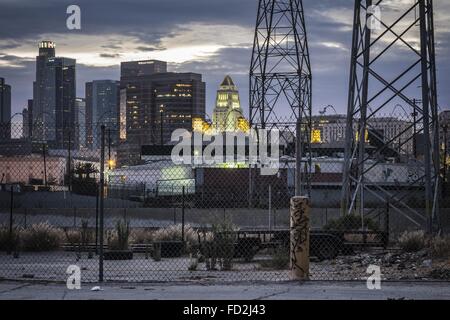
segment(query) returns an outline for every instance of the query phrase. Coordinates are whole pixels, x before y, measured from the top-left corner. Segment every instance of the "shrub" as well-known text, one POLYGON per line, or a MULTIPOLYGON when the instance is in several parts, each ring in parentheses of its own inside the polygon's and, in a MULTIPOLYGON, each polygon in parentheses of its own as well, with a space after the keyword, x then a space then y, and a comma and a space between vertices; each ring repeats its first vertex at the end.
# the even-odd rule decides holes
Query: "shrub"
POLYGON ((406 231, 402 234, 400 236, 398 240, 398 244, 402 250, 402 251, 407 252, 416 252, 421 250, 425 248, 426 246, 426 237, 424 231, 419 230, 421 231, 414 231, 410 232, 406 231))
POLYGON ((154 237, 152 231, 150 231, 143 229, 135 229, 131 231, 130 242, 134 244, 147 244, 152 242, 154 237))
POLYGON ((10 237, 8 228, 3 226, 0 226, 0 249, 1 251, 5 251, 8 250, 10 237))
POLYGON ((22 233, 22 242, 24 251, 30 251, 35 252, 56 250, 59 249, 64 238, 64 232, 60 229, 53 226, 46 222, 46 223, 33 224, 30 228, 24 229, 22 233))
POLYGON ((70 244, 68 245, 74 246, 80 243, 81 241, 81 233, 77 230, 64 230, 65 238, 65 240, 70 244))
POLYGON ((117 231, 113 229, 111 230, 106 230, 105 233, 106 242, 108 249, 113 250, 118 250, 118 240, 117 231))
POLYGON ((95 237, 92 231, 92 230, 89 229, 88 221, 86 220, 82 220, 82 225, 80 233, 81 240, 81 244, 85 246, 89 244, 90 243, 95 241, 95 237))
POLYGON ((199 263, 197 256, 193 257, 192 253, 190 256, 190 260, 188 268, 188 271, 196 271, 198 267, 198 261, 199 263))
POLYGON ((74 230, 72 229, 67 230, 65 227, 64 231, 65 237, 65 241, 69 243, 69 245, 73 246, 86 246, 90 243, 95 242, 95 236, 93 232, 93 231, 88 228, 88 222, 84 220, 83 219, 81 229, 74 230))
POLYGON ((439 258, 450 258, 450 236, 443 237, 437 236, 432 239, 431 244, 431 251, 432 257, 439 258))
POLYGON ((6 251, 13 250, 11 251, 16 251, 20 248, 21 229, 16 227, 12 229, 12 234, 10 234, 9 227, 4 226, 0 226, 0 251, 6 251))
MULTIPOLYGON (((336 219, 332 219, 322 228, 325 230, 332 230, 345 231, 360 230, 362 225, 362 221, 361 216, 355 215, 346 215, 336 219)), ((374 231, 378 231, 379 227, 378 223, 367 217, 364 217, 364 226, 369 230, 374 231)))
MULTIPOLYGON (((153 242, 176 241, 182 241, 182 224, 172 225, 171 226, 159 229, 153 233, 153 242)), ((196 231, 191 225, 187 224, 184 228, 184 238, 186 245, 187 250, 190 251, 196 246, 198 245, 198 236, 196 231)))
POLYGON ((235 232, 236 228, 230 221, 226 220, 219 223, 213 224, 212 228, 213 230, 213 239, 214 247, 216 251, 216 256, 219 262, 220 266, 222 270, 232 270, 232 260, 234 256, 234 248, 236 240, 236 236, 235 232))
POLYGON ((121 220, 117 221, 115 230, 110 230, 106 232, 108 248, 111 250, 128 250, 129 246, 130 230, 130 225, 129 221, 121 220))
POLYGON ((261 267, 269 269, 278 270, 288 269, 290 261, 290 256, 289 251, 286 247, 282 246, 279 247, 275 248, 271 255, 270 259, 268 260, 263 261, 260 263, 261 267))

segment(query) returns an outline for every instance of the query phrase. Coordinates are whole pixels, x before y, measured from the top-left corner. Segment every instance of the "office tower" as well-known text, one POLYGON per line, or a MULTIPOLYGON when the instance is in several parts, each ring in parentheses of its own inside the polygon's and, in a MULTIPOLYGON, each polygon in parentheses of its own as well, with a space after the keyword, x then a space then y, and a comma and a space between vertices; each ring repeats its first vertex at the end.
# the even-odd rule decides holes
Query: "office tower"
POLYGON ((159 73, 167 73, 167 62, 155 60, 147 60, 143 61, 137 61, 121 62, 121 78, 129 78, 147 76, 159 73))
POLYGON ((126 89, 126 136, 127 142, 139 145, 166 143, 170 141, 172 132, 176 129, 184 128, 188 130, 192 129, 192 117, 204 117, 205 111, 205 85, 200 74, 190 73, 175 73, 167 72, 167 62, 149 60, 147 61, 123 62, 121 66, 121 90, 126 89))
POLYGON ((88 147, 95 150, 101 148, 101 126, 105 125, 107 131, 108 145, 115 146, 118 144, 119 138, 119 108, 120 86, 120 82, 113 80, 96 80, 91 82, 86 83, 86 126, 88 127, 87 134, 88 141, 87 146, 88 147))
POLYGON ((36 77, 33 86, 33 103, 35 107, 34 115, 32 115, 32 126, 35 132, 31 132, 31 136, 33 136, 35 141, 41 141, 45 140, 44 133, 44 125, 50 126, 48 125, 54 126, 54 119, 50 121, 49 117, 53 116, 53 112, 47 115, 43 107, 44 104, 47 99, 45 95, 45 90, 46 72, 48 59, 55 57, 55 44, 50 41, 42 41, 39 45, 39 54, 36 58, 36 77))
POLYGON ((11 139, 11 86, 7 85, 4 78, 0 78, 0 140, 6 141, 11 139))
POLYGON ((76 138, 79 143, 79 149, 83 149, 87 147, 87 141, 86 136, 87 138, 86 123, 86 103, 84 98, 76 98, 75 103, 75 132, 76 138))
POLYGON ((22 138, 29 138, 30 134, 29 127, 29 112, 27 108, 24 108, 22 112, 22 138))
POLYGON ((28 99, 27 104, 27 109, 26 107, 27 113, 27 118, 26 120, 24 116, 24 129, 26 126, 26 132, 27 134, 23 136, 27 138, 32 138, 33 126, 33 99, 28 99))
POLYGON ((450 164, 450 110, 444 110, 446 111, 442 111, 439 115, 439 120, 440 128, 439 132, 440 138, 441 148, 444 154, 446 155, 444 159, 445 166, 446 170, 447 168, 450 164))
POLYGON ((39 55, 36 59, 36 81, 34 82, 32 124, 34 141, 48 143, 50 148, 60 149, 77 148, 78 141, 76 141, 74 124, 75 114, 76 80, 76 60, 62 57, 55 57, 55 43, 48 41, 42 41, 39 46, 39 55))
POLYGON ((119 142, 126 141, 127 119, 127 98, 126 89, 121 89, 120 91, 119 114, 119 142))

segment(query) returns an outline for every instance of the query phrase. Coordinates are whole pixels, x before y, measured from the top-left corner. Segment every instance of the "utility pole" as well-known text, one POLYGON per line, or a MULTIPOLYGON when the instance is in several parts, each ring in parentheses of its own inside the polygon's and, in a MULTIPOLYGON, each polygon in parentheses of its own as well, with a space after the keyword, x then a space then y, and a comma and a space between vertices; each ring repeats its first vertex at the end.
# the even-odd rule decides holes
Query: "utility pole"
POLYGON ((71 130, 69 127, 68 140, 68 161, 67 166, 68 182, 68 186, 70 192, 72 190, 71 181, 72 183, 71 175, 72 177, 71 162, 71 130))
POLYGON ((446 192, 448 180, 447 177, 447 162, 449 157, 448 150, 448 135, 447 137, 448 131, 448 124, 444 124, 446 125, 443 125, 443 130, 444 156, 443 163, 444 161, 443 172, 443 184, 442 193, 445 197, 447 195, 446 192))
MULTIPOLYGON (((296 145, 295 154, 290 154, 296 158, 296 172, 295 193, 310 196, 311 192, 310 184, 311 164, 312 160, 310 149, 312 126, 312 76, 304 9, 302 0, 259 0, 258 9, 250 71, 250 78, 249 111, 251 128, 256 131, 260 129, 280 131, 280 144, 292 144, 292 137, 295 137, 296 145), (306 169, 303 173, 302 166, 306 169)), ((249 170, 250 190, 254 184, 254 170, 249 170)))
MULTIPOLYGON (((361 216, 364 212, 366 194, 370 194, 372 198, 383 199, 390 207, 390 211, 403 215, 417 227, 426 227, 431 232, 432 219, 438 216, 440 188, 439 140, 436 129, 438 123, 433 8, 433 2, 429 0, 420 0, 400 3, 395 9, 395 19, 388 12, 393 9, 386 5, 383 9, 383 18, 381 22, 372 9, 372 5, 383 6, 388 0, 355 0, 347 113, 347 121, 342 193, 341 212, 346 214, 358 211, 361 216), (418 177, 414 182, 404 182, 404 186, 397 189, 371 183, 364 177, 376 166, 386 161, 390 141, 375 147, 371 154, 367 154, 365 149, 365 132, 371 127, 371 120, 387 114, 395 103, 402 103, 412 108, 414 156, 419 168, 418 177), (401 49, 402 63, 406 66, 398 71, 383 68, 393 54, 398 55, 401 49), (417 159, 417 137, 419 133, 423 135, 424 160, 417 159), (408 98, 405 93, 415 91, 421 94, 421 107, 416 106, 419 100, 408 98), (420 34, 420 47, 417 51, 417 44, 408 37, 409 32, 420 34), (410 205, 409 200, 415 201, 425 198, 425 218, 420 204, 410 205), (405 195, 405 191, 408 186, 422 195, 415 195, 410 192, 405 195), (420 12, 414 21, 407 13, 420 12), (391 31, 396 29, 396 37, 392 37, 391 31), (417 188, 422 183, 423 187, 417 188)), ((411 139, 400 139, 410 128, 395 133, 389 140, 399 142, 399 150, 406 147, 411 139)), ((370 212, 374 217, 387 207, 381 205, 377 208, 371 208, 370 212)))
POLYGON ((164 145, 163 136, 163 117, 164 111, 162 108, 160 111, 160 145, 162 146, 164 145))
POLYGON ((109 172, 112 168, 111 163, 111 130, 112 129, 108 128, 108 166, 109 172))
POLYGON ((47 172, 46 155, 46 144, 45 141, 42 145, 43 155, 44 173, 44 186, 47 187, 47 172))
POLYGON ((99 210, 100 212, 99 227, 99 282, 103 282, 104 278, 104 257, 103 253, 104 235, 104 191, 105 181, 104 177, 105 147, 105 127, 103 124, 101 127, 101 143, 100 166, 100 205, 99 210))
POLYGON ((414 159, 417 159, 417 114, 418 116, 417 109, 417 105, 418 101, 417 99, 413 99, 413 114, 412 112, 413 120, 413 151, 414 159))

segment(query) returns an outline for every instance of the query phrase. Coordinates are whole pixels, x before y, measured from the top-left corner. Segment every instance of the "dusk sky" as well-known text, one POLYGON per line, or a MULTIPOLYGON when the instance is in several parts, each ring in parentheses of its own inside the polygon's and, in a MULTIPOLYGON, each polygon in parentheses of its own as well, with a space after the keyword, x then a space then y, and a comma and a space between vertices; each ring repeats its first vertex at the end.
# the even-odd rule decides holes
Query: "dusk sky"
MULTIPOLYGON (((119 67, 121 61, 152 59, 169 61, 169 71, 197 72, 202 74, 207 85, 207 112, 209 116, 214 106, 215 92, 222 79, 228 74, 232 76, 240 90, 243 109, 248 113, 248 77, 258 0, 121 0, 80 0, 76 1, 54 0, 0 0, 0 74, 13 88, 13 112, 20 112, 32 96, 32 83, 35 76, 35 57, 38 52, 38 43, 42 40, 53 40, 56 44, 57 55, 77 59, 77 97, 84 97, 84 82, 101 79, 119 79, 120 74, 119 67), (81 30, 74 31, 66 29, 66 7, 75 3, 81 7, 81 30)), ((353 5, 353 0, 304 0, 313 75, 313 109, 315 114, 326 105, 333 104, 340 113, 346 111, 353 5)), ((439 102, 441 109, 447 109, 450 105, 450 0, 435 0, 435 12, 439 102)), ((392 0, 392 2, 406 2, 411 0, 392 0)))

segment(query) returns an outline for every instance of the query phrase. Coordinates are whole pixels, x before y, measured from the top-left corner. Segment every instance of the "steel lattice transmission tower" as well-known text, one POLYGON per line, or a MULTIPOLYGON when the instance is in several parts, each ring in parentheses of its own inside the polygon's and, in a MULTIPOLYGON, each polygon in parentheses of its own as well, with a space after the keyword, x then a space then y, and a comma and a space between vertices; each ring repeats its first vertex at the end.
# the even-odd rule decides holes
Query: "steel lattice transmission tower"
MULTIPOLYGON (((311 69, 302 0, 259 0, 258 12, 255 31, 253 52, 250 71, 250 123, 253 129, 263 128, 268 130, 275 129, 280 130, 280 143, 287 143, 297 137, 297 157, 298 161, 308 154, 311 130, 311 69), (302 132, 297 135, 297 129, 302 132)), ((299 169, 297 175, 296 193, 300 193, 303 186, 309 185, 310 160, 301 163, 309 163, 301 180, 299 169)), ((301 167, 298 162, 297 168, 301 167)))
POLYGON ((383 0, 355 0, 352 49, 347 118, 345 156, 343 170, 343 180, 342 209, 344 214, 355 212, 364 215, 379 213, 387 208, 400 214, 418 226, 427 225, 431 231, 433 219, 438 216, 439 174, 440 169, 435 54, 433 11, 433 0, 415 0, 398 2, 383 0), (387 122, 386 114, 394 113, 393 109, 399 105, 405 112, 403 119, 396 120, 392 117, 390 121, 402 121, 403 129, 386 138, 387 134, 376 127, 376 120, 383 116, 387 122), (375 183, 372 179, 375 174, 385 175, 385 183, 375 183), (386 206, 369 205, 372 200, 386 202, 386 206), (395 180, 402 180, 409 174, 407 185, 399 185, 395 180), (388 166, 389 159, 398 165, 397 169, 388 166), (413 206, 413 200, 420 201, 423 205, 413 206))

